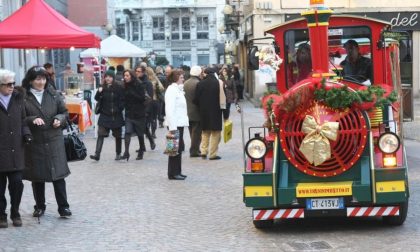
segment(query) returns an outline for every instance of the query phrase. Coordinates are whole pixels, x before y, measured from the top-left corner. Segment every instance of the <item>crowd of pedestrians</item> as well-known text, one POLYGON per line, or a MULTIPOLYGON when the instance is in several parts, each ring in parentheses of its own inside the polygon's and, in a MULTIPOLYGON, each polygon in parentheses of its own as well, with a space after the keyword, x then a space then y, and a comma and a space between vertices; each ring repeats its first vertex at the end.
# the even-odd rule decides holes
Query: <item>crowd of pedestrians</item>
MULTIPOLYGON (((115 69, 110 67, 104 74, 102 83, 95 93, 94 98, 99 106, 96 111, 99 115, 97 128, 98 134, 95 151, 89 158, 100 162, 104 140, 111 131, 115 141, 115 160, 128 162, 130 158, 130 145, 132 136, 137 136, 139 144, 136 160, 143 159, 146 148, 144 135, 149 142, 151 151, 156 148, 155 140, 158 127, 167 129, 166 137, 177 137, 179 145, 177 155, 168 155, 168 180, 184 180, 187 176, 182 173, 182 154, 185 150, 184 135, 184 128, 188 127, 191 141, 188 155, 192 158, 200 157, 204 159, 215 160, 221 159, 218 150, 224 120, 229 118, 231 104, 242 98, 243 85, 237 67, 232 68, 212 66, 207 67, 195 66, 191 68, 174 68, 170 65, 153 69, 143 62, 132 70, 119 66, 115 69), (122 139, 124 139, 124 152, 122 153, 122 139)), ((63 130, 69 122, 68 113, 63 96, 56 89, 53 66, 47 63, 44 67, 34 66, 27 71, 21 87, 15 83, 15 74, 11 71, 0 68, 0 133, 4 136, 0 145, 0 229, 8 226, 6 210, 7 204, 5 196, 7 182, 11 201, 10 217, 14 226, 22 226, 19 210, 23 189, 22 179, 31 181, 35 205, 33 217, 41 217, 46 210, 45 197, 45 183, 50 181, 53 185, 60 217, 72 216, 67 198, 65 178, 70 174, 64 146, 63 130)))

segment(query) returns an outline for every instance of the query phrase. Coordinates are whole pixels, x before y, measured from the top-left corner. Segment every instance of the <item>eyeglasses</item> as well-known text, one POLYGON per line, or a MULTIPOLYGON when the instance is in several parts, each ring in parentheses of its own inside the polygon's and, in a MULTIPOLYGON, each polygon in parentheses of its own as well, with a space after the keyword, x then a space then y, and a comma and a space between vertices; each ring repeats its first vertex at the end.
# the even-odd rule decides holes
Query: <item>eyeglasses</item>
POLYGON ((38 67, 34 67, 33 69, 35 72, 42 71, 46 71, 46 69, 45 68, 41 66, 36 66, 38 67))
POLYGON ((1 85, 4 85, 8 87, 13 87, 15 84, 15 82, 12 82, 8 83, 1 83, 1 85))

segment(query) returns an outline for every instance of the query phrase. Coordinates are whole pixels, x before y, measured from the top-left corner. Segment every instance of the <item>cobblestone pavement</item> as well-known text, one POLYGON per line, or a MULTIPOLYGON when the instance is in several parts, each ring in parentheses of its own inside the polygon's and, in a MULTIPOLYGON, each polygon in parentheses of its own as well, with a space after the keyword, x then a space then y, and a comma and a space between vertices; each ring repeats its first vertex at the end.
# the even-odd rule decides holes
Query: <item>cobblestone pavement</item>
MULTIPOLYGON (((273 229, 264 231, 257 230, 252 226, 251 209, 245 207, 242 201, 242 147, 239 115, 232 110, 232 119, 234 123, 233 140, 226 144, 220 143, 221 160, 213 161, 191 158, 186 153, 183 158, 183 173, 189 176, 185 181, 168 181, 167 176, 167 157, 162 154, 164 144, 163 140, 164 130, 158 129, 158 149, 145 152, 144 160, 137 161, 132 157, 128 162, 114 161, 114 144, 112 138, 106 140, 101 160, 97 162, 88 159, 70 164, 72 173, 67 180, 69 202, 74 215, 69 219, 59 219, 51 183, 47 185, 47 211, 40 224, 32 217, 33 201, 30 183, 26 182, 21 208, 23 227, 17 228, 12 226, 10 222, 9 228, 0 230, 0 252, 7 251, 319 251, 363 251, 396 251, 400 250, 415 251, 420 245, 418 209, 419 173, 416 169, 420 163, 420 158, 413 158, 410 162, 414 171, 411 180, 411 204, 407 221, 404 226, 391 228, 374 219, 368 221, 339 219, 290 221, 282 223, 273 229)), ((244 102, 246 125, 259 125, 262 121, 262 114, 260 110, 252 107, 250 103, 244 102)), ((91 155, 95 144, 95 139, 86 137, 85 141, 91 155)), ((413 157, 420 147, 417 142, 409 142, 413 157)), ((134 148, 139 147, 135 139, 131 155, 135 157, 134 148)), ((189 141, 187 132, 186 137, 187 148, 189 141)))

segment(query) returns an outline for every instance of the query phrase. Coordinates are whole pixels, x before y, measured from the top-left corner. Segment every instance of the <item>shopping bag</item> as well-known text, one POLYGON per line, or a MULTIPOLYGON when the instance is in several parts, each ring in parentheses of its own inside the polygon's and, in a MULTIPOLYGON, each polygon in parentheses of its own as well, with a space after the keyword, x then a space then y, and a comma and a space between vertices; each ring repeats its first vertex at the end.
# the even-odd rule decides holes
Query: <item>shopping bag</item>
POLYGON ((165 154, 166 154, 169 156, 176 156, 180 153, 178 152, 179 148, 179 131, 177 130, 173 133, 168 132, 168 134, 166 136, 166 147, 164 153, 165 154))
POLYGON ((224 123, 223 135, 224 143, 227 143, 232 137, 232 121, 230 120, 226 120, 224 123))

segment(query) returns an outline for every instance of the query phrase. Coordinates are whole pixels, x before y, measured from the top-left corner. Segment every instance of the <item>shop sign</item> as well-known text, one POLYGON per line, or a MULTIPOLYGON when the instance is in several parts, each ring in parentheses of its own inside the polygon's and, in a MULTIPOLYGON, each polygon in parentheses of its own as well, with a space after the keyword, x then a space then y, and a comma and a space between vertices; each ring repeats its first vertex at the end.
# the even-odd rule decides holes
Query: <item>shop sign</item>
POLYGON ((371 12, 373 13, 355 13, 353 14, 365 16, 382 20, 384 20, 391 23, 393 29, 398 30, 420 30, 420 21, 419 12, 387 12, 375 13, 371 12))

